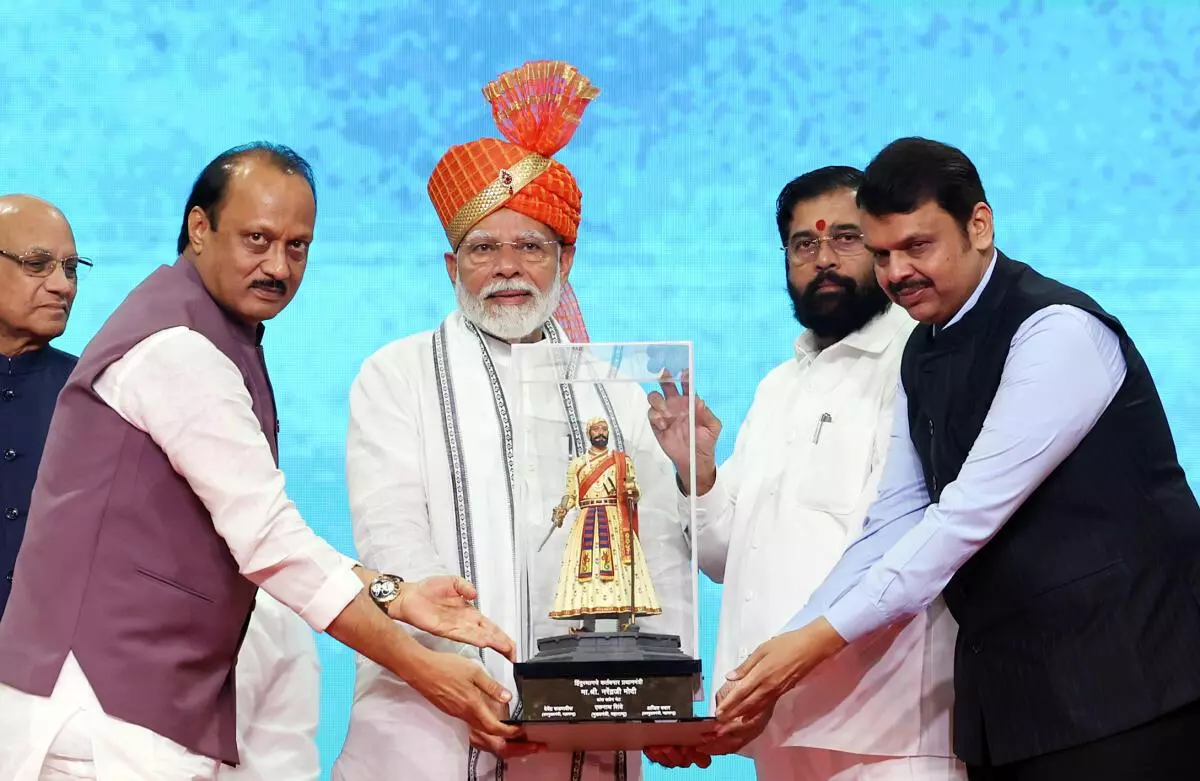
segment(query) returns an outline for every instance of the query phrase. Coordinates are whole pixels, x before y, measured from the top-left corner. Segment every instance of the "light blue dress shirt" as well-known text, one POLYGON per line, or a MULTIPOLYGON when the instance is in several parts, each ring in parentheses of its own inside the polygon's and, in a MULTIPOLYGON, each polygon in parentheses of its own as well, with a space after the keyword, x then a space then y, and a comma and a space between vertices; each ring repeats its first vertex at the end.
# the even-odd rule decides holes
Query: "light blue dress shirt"
MULTIPOLYGON (((781 631, 797 630, 822 614, 848 643, 924 610, 940 593, 957 570, 996 533, 1049 474, 1076 448, 1112 401, 1124 380, 1126 367, 1117 335, 1094 316, 1072 306, 1056 305, 1039 310, 1022 323, 1012 339, 999 387, 980 432, 956 480, 944 486, 939 503, 931 504, 919 459, 909 435, 907 398, 902 383, 896 397, 894 423, 878 496, 868 511, 863 530, 807 604, 781 631)), ((997 260, 995 254, 975 292, 944 328, 953 327, 975 304, 991 278, 997 260)))

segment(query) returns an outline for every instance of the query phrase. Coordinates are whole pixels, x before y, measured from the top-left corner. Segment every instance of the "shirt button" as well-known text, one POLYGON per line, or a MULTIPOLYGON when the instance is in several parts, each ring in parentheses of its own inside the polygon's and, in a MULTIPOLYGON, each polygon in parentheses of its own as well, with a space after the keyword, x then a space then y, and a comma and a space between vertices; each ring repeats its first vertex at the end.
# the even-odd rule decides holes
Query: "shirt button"
POLYGON ((14 573, 11 571, 6 575, 6 579, 9 584, 13 584, 13 579, 14 573))
POLYGON ((18 453, 14 449, 10 448, 3 451, 3 457, 5 461, 13 461, 17 457, 18 453))
POLYGON ((748 591, 745 596, 745 601, 749 602, 753 600, 754 598, 754 592, 752 591, 748 591))
POLYGON ((9 520, 17 520, 20 516, 20 512, 17 508, 9 507, 5 512, 5 517, 9 520))
POLYGON ((14 399, 16 394, 12 389, 4 389, 0 394, 4 401, 10 401, 14 399))

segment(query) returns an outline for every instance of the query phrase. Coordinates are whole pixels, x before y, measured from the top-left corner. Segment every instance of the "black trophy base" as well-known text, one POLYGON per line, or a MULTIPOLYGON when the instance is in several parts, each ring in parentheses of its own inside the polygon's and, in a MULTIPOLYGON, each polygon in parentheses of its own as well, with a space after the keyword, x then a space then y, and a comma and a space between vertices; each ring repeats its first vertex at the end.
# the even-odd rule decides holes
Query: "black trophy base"
POLYGON ((539 639, 537 656, 513 667, 521 709, 510 723, 522 726, 526 740, 546 744, 549 750, 635 750, 654 745, 695 745, 702 734, 712 728, 711 719, 694 718, 692 711, 693 696, 700 688, 701 663, 682 652, 678 636, 632 631, 609 633, 585 632, 539 639))
POLYGON ((548 722, 511 722, 523 727, 523 737, 517 740, 545 745, 548 752, 598 751, 641 751, 648 747, 667 746, 696 746, 704 742, 704 736, 715 729, 714 719, 707 717, 692 717, 676 721, 642 721, 548 722))

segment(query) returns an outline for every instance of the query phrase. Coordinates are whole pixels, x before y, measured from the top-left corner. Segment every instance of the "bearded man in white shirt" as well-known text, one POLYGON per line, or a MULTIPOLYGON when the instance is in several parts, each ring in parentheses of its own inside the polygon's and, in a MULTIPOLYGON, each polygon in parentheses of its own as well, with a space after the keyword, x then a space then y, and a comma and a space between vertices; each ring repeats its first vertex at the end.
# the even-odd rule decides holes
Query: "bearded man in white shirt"
MULTIPOLYGON (((645 630, 692 637, 690 553, 678 509, 673 471, 648 426, 646 397, 638 385, 547 384, 535 389, 518 385, 512 344, 545 340, 558 344, 587 338, 577 312, 561 309, 580 219, 580 191, 571 173, 551 157, 569 139, 595 89, 568 63, 531 63, 501 76, 485 90, 506 140, 483 139, 450 148, 434 169, 428 188, 450 244, 444 263, 460 307, 437 328, 390 343, 366 360, 351 390, 347 458, 348 486, 357 551, 372 566, 415 574, 457 573, 477 585, 481 608, 511 634, 519 632, 517 524, 527 524, 526 535, 541 538, 563 491, 561 470, 534 470, 513 461, 515 409, 528 410, 567 435, 548 444, 566 469, 569 456, 587 452, 586 422, 601 415, 610 423, 611 442, 638 464, 640 538, 663 615, 638 620, 645 630), (518 518, 512 498, 520 489, 545 511, 518 518), (523 88, 538 87, 538 101, 520 100, 523 88)), ((361 660, 347 740, 333 772, 336 781, 491 779, 517 781, 616 781, 640 777, 640 754, 623 752, 536 753, 540 747, 492 738, 438 712, 423 696, 374 664, 361 660)), ((549 617, 561 553, 553 555, 543 581, 532 584, 534 636, 562 635, 569 628, 549 617)), ((493 676, 512 686, 512 668, 500 657, 421 636, 422 642, 474 658, 493 676)))
MULTIPOLYGON (((778 197, 776 218, 785 256, 788 289, 797 319, 807 330, 796 340, 794 357, 772 370, 760 384, 729 459, 718 469, 713 455, 722 424, 702 402, 696 400, 696 537, 702 571, 724 586, 713 680, 721 680, 762 642, 778 633, 818 586, 859 531, 885 466, 900 362, 906 340, 915 323, 902 308, 891 304, 875 279, 872 256, 865 248, 854 197, 862 175, 856 168, 833 166, 806 173, 789 183, 778 197)), ((738 751, 754 758, 759 779, 766 781, 858 781, 891 779, 949 781, 966 777, 952 757, 949 722, 955 624, 940 601, 911 621, 858 642, 758 719, 741 725, 697 749, 654 749, 650 758, 669 766, 708 763, 708 755, 738 751)), ((651 421, 680 475, 688 474, 690 454, 686 445, 686 404, 673 385, 651 396, 651 421)))
POLYGON ((197 179, 185 210, 176 263, 158 268, 117 308, 84 352, 58 399, 34 493, 12 593, 0 629, 0 777, 10 781, 211 781, 221 763, 238 764, 234 663, 259 586, 307 621, 407 680, 439 707, 498 737, 517 733, 494 717, 496 707, 510 698, 502 688, 462 657, 428 651, 395 622, 404 621, 445 636, 512 654, 512 641, 468 604, 476 592, 460 578, 445 577, 410 583, 360 567, 313 533, 286 495, 278 461, 275 403, 261 347, 263 322, 276 316, 293 298, 302 280, 315 225, 316 199, 311 168, 287 147, 260 143, 230 150, 212 161, 197 179))

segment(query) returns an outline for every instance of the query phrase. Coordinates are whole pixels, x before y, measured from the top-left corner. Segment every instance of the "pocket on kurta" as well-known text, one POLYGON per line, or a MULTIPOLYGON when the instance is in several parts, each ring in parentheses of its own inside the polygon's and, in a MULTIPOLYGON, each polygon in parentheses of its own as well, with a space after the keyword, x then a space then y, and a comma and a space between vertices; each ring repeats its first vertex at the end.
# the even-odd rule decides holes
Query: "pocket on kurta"
POLYGON ((870 475, 875 429, 860 420, 836 419, 820 424, 819 436, 814 422, 814 430, 788 456, 800 458, 799 471, 804 477, 787 488, 791 497, 801 506, 836 515, 851 512, 860 505, 862 494, 870 475))

